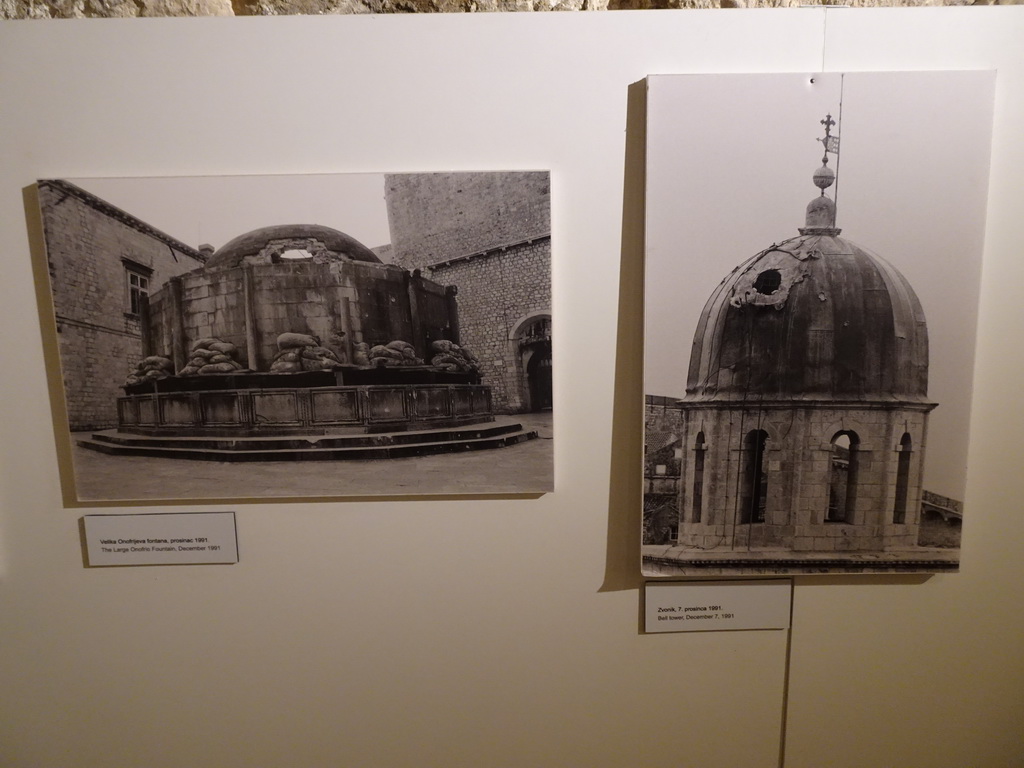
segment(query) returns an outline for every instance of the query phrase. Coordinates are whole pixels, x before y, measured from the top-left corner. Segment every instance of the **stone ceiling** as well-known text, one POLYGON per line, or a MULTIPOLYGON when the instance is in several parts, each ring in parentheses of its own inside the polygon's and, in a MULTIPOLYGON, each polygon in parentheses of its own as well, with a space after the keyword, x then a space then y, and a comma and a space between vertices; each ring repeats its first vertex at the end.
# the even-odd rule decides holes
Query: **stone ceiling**
POLYGON ((839 0, 835 2, 831 0, 0 0, 0 19, 106 17, 251 16, 388 13, 577 11, 582 10, 631 10, 685 8, 787 7, 813 5, 839 5, 855 7, 981 5, 1022 4, 1024 0, 839 0))

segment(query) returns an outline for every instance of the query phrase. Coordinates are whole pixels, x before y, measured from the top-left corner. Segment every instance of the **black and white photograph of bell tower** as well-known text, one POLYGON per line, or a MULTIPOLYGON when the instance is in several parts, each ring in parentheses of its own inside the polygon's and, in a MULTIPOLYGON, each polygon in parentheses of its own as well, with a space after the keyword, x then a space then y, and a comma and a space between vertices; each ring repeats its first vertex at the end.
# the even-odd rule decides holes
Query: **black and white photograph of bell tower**
POLYGON ((965 494, 971 389, 985 218, 994 72, 964 72, 679 76, 655 76, 647 80, 645 323, 645 439, 642 550, 645 575, 772 573, 933 572, 957 570, 962 529, 974 513, 965 494))

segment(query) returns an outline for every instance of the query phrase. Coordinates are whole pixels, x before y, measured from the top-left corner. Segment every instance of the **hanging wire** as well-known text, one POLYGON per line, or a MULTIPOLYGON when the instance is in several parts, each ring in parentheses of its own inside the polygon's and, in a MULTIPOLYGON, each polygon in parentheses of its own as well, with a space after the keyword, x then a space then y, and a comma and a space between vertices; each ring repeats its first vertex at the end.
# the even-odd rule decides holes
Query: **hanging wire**
POLYGON ((839 183, 840 179, 839 172, 841 159, 842 143, 842 131, 841 127, 842 121, 843 94, 845 73, 842 73, 841 78, 840 95, 837 128, 837 138, 839 142, 836 153, 836 171, 833 214, 832 227, 836 229, 836 223, 838 212, 838 201, 839 183))

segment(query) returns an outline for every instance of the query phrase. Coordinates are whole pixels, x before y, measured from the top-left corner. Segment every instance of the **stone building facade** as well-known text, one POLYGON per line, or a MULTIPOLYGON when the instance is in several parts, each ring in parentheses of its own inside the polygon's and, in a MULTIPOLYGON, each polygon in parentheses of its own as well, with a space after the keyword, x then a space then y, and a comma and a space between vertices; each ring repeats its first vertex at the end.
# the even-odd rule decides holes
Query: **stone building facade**
POLYGON ((476 172, 468 173, 389 174, 384 181, 394 263, 409 269, 426 266, 549 235, 551 230, 549 173, 545 172, 476 172))
POLYGON ((141 327, 146 296, 173 277, 203 266, 205 255, 75 185, 61 180, 39 181, 38 187, 70 428, 76 430, 104 428, 117 424, 116 403, 121 384, 143 355, 141 327))
POLYGON ((417 174, 388 175, 385 186, 394 262, 408 269, 418 269, 436 283, 458 286, 459 342, 479 356, 484 383, 493 388, 495 410, 509 412, 542 411, 552 407, 550 183, 547 172, 499 172, 487 173, 417 174))
POLYGON ((925 409, 884 410, 810 406, 796 409, 777 404, 773 407, 731 408, 686 413, 682 442, 688 460, 680 495, 680 543, 702 550, 762 548, 807 552, 843 552, 911 549, 918 544, 925 409), (840 436, 848 437, 845 446, 836 441, 840 436))
POLYGON ((682 463, 681 426, 681 412, 677 405, 677 399, 647 394, 645 399, 644 466, 643 490, 644 496, 644 514, 643 543, 648 544, 659 544, 678 541, 679 518, 678 511, 682 463))

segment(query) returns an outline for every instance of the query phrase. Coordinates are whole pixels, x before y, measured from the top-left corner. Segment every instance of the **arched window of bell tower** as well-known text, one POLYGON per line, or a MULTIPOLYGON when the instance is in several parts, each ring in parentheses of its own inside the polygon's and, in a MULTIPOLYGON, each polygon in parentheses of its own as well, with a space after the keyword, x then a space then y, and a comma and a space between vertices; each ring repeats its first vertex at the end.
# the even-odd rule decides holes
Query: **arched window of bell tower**
POLYGON ((912 450, 912 440, 909 433, 904 433, 901 439, 898 453, 895 498, 893 513, 893 524, 903 524, 906 518, 909 490, 910 465, 912 450))
POLYGON ((745 436, 742 452, 740 482, 740 524, 765 522, 768 484, 767 464, 765 456, 769 434, 763 430, 752 430, 745 436))
POLYGON ((705 441, 705 435, 702 431, 697 434, 694 446, 694 472, 691 498, 692 504, 691 521, 695 523, 701 522, 703 509, 704 471, 706 450, 705 441))
POLYGON ((856 499, 859 438, 855 432, 846 430, 837 433, 832 437, 829 466, 829 488, 828 505, 825 515, 825 522, 841 522, 850 523, 854 521, 854 512, 856 499))

